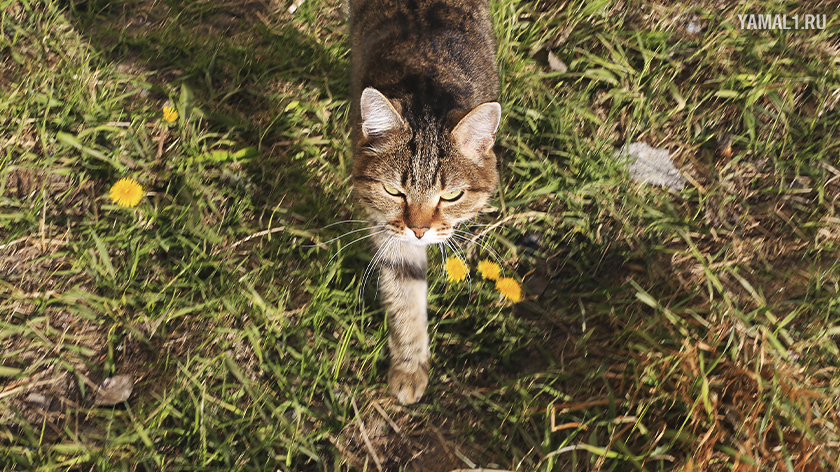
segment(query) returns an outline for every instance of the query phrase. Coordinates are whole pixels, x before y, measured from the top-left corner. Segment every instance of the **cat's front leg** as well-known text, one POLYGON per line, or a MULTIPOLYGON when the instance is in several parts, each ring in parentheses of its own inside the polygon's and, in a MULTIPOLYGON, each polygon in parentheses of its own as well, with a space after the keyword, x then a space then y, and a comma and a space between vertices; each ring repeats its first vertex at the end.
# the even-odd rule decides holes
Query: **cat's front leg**
POLYGON ((429 340, 427 330, 427 313, 426 248, 406 243, 399 242, 392 252, 382 261, 380 278, 380 293, 387 309, 390 332, 389 345, 391 364, 388 377, 390 392, 403 404, 411 404, 417 402, 423 394, 428 383, 429 354, 429 340))

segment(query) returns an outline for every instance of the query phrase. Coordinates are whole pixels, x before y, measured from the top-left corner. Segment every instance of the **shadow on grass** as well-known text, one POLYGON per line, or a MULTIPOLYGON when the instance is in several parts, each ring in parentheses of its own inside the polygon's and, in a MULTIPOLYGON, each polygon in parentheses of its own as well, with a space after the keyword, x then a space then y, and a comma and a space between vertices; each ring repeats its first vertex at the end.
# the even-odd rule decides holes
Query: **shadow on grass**
POLYGON ((163 1, 115 2, 107 1, 71 2, 71 16, 80 32, 102 57, 122 69, 138 75, 153 84, 152 97, 161 101, 177 97, 177 88, 184 84, 193 90, 195 105, 204 111, 213 132, 233 134, 242 145, 259 147, 261 155, 245 168, 255 206, 271 208, 281 204, 310 220, 324 216, 325 189, 314 180, 308 165, 313 141, 333 139, 328 134, 342 131, 345 126, 342 103, 348 100, 349 69, 341 34, 335 33, 321 41, 334 41, 328 47, 317 40, 287 13, 269 9, 265 2, 241 1, 211 3, 196 1, 163 1), (296 115, 326 111, 322 129, 302 129, 296 115))

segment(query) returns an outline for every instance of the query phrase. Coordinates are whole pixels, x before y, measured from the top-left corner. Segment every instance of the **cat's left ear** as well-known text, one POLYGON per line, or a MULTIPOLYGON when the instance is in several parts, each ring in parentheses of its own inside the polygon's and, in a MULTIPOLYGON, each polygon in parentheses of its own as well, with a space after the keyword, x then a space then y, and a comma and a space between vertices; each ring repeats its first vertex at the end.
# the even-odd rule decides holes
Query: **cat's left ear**
POLYGON ((404 126, 404 121, 389 99, 377 90, 371 87, 364 89, 360 101, 362 123, 361 127, 365 137, 383 137, 394 131, 401 130, 404 126))
POLYGON ((485 155, 493 146, 495 141, 495 135, 501 119, 501 105, 496 102, 489 102, 478 106, 461 119, 452 132, 452 136, 459 151, 466 157, 478 159, 485 155))

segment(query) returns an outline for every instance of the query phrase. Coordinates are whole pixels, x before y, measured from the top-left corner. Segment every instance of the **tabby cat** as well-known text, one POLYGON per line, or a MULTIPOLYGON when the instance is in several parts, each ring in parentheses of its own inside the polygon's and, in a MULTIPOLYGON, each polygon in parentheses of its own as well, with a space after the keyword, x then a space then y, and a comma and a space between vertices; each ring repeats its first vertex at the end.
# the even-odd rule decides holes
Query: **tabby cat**
POLYGON ((404 405, 419 401, 428 383, 429 350, 427 328, 426 297, 427 245, 443 242, 452 235, 457 225, 475 216, 494 191, 498 177, 493 146, 502 110, 497 100, 498 76, 495 61, 495 47, 487 0, 350 0, 353 105, 351 119, 354 156, 353 176, 356 195, 366 209, 373 231, 371 236, 377 251, 373 263, 380 265, 379 290, 388 312, 390 361, 389 382, 390 392, 404 405))

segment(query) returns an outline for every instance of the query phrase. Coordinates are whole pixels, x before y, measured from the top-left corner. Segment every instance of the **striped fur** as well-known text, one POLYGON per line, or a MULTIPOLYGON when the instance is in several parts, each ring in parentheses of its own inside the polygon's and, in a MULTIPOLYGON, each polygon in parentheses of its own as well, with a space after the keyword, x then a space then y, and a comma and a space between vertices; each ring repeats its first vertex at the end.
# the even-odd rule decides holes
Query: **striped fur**
POLYGON ((390 358, 389 386, 392 393, 404 405, 419 401, 428 383, 429 350, 426 313, 427 273, 426 246, 449 239, 458 224, 476 215, 494 191, 497 182, 496 159, 492 149, 502 108, 495 102, 498 91, 495 50, 487 0, 350 0, 353 100, 351 119, 354 156, 353 176, 356 196, 365 208, 371 223, 386 230, 372 237, 378 253, 374 260, 380 268, 379 286, 382 300, 388 310, 390 358))

